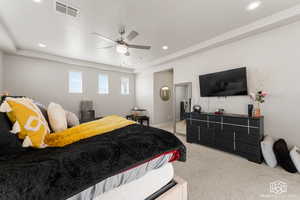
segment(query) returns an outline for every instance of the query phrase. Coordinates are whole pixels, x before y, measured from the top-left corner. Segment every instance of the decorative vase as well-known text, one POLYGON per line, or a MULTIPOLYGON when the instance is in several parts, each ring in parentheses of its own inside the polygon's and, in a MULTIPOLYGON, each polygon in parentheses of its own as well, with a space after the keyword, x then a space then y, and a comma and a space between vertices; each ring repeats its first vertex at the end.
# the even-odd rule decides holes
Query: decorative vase
POLYGON ((254 113, 255 117, 261 117, 261 112, 260 103, 258 103, 257 108, 255 110, 255 115, 254 113))
POLYGON ((248 116, 251 117, 253 116, 253 108, 254 108, 253 104, 248 104, 248 116))

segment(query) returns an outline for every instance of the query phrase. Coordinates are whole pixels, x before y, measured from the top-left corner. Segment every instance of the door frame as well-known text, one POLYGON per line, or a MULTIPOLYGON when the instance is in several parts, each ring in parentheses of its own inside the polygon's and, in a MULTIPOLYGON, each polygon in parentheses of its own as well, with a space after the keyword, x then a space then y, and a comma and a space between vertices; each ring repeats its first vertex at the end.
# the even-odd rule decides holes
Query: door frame
MULTIPOLYGON (((173 91, 173 96, 174 94, 173 99, 173 131, 175 135, 187 136, 186 135, 186 134, 181 133, 177 133, 176 128, 176 113, 177 115, 176 108, 176 88, 180 86, 186 86, 190 87, 191 94, 190 95, 192 100, 193 91, 192 82, 184 82, 180 83, 174 84, 173 91)), ((190 108, 191 110, 191 106, 190 104, 190 108)))

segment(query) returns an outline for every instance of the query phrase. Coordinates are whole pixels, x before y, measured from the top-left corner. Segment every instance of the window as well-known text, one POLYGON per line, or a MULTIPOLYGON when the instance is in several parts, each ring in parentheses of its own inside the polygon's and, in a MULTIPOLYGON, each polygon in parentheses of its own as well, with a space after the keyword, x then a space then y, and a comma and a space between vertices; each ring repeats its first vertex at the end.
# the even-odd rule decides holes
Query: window
POLYGON ((80 72, 69 72, 69 93, 82 93, 82 73, 80 72))
POLYGON ((101 94, 109 94, 109 79, 108 75, 104 74, 99 74, 98 81, 98 93, 101 94))
POLYGON ((127 77, 122 77, 121 80, 121 94, 124 95, 129 95, 129 78, 127 77))

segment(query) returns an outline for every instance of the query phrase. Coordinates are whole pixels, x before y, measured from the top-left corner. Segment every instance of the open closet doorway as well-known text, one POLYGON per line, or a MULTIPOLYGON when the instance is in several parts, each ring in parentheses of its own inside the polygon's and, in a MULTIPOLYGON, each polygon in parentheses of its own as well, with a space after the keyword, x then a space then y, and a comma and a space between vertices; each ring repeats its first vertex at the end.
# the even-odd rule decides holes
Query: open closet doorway
POLYGON ((184 83, 176 84, 174 86, 174 98, 173 102, 174 102, 173 108, 175 112, 174 113, 174 132, 175 134, 186 135, 186 117, 185 113, 190 112, 191 112, 191 108, 192 90, 192 83, 190 82, 186 82, 188 83, 184 83))

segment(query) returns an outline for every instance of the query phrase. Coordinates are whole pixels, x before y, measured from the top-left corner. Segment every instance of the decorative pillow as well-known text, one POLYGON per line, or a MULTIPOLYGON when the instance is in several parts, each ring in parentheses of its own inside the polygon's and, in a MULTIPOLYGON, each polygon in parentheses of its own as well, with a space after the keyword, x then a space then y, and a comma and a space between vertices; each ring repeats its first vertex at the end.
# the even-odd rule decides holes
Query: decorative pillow
POLYGON ((34 103, 40 110, 44 117, 47 122, 49 122, 49 119, 47 111, 47 107, 42 104, 38 102, 34 101, 34 103))
POLYGON ((23 150, 22 145, 17 136, 10 133, 11 125, 11 123, 6 114, 1 112, 0 115, 0 156, 6 156, 20 152, 23 150))
POLYGON ((27 98, 14 98, 8 97, 5 101, 1 106, 0 110, 4 110, 9 113, 9 116, 13 116, 15 121, 13 121, 14 125, 13 126, 13 132, 18 134, 19 139, 24 139, 23 143, 23 147, 30 147, 30 146, 38 148, 43 148, 47 146, 44 143, 44 139, 46 135, 50 132, 48 125, 46 121, 38 107, 34 104, 32 100, 27 98))
POLYGON ((295 146, 290 152, 290 155, 293 162, 299 173, 300 173, 300 150, 299 148, 295 146))
POLYGON ((78 117, 77 118, 76 114, 73 113, 68 111, 65 111, 67 120, 67 124, 69 128, 76 126, 80 124, 78 117))
POLYGON ((262 142, 261 141, 261 146, 262 152, 264 159, 268 166, 275 168, 277 166, 277 162, 276 157, 274 152, 273 147, 275 141, 274 140, 271 136, 266 136, 262 142))
POLYGON ((273 147, 275 154, 275 155, 280 166, 286 170, 287 171, 291 173, 296 173, 297 171, 297 170, 291 159, 290 154, 288 149, 287 144, 284 139, 280 139, 274 143, 274 147, 273 147))
POLYGON ((64 110, 59 104, 51 103, 50 103, 47 110, 50 124, 53 131, 55 132, 59 132, 64 130, 68 128, 67 124, 67 120, 65 111, 64 110))
POLYGON ((47 111, 47 107, 44 105, 38 102, 34 101, 34 102, 40 110, 43 115, 49 126, 48 126, 50 130, 51 133, 52 131, 50 124, 48 115, 47 111))

